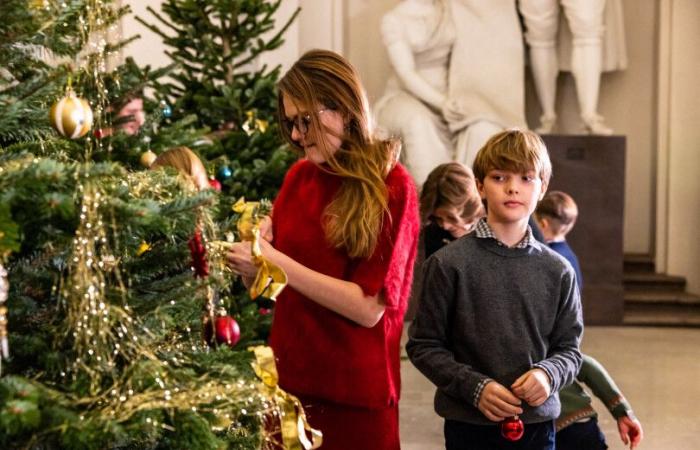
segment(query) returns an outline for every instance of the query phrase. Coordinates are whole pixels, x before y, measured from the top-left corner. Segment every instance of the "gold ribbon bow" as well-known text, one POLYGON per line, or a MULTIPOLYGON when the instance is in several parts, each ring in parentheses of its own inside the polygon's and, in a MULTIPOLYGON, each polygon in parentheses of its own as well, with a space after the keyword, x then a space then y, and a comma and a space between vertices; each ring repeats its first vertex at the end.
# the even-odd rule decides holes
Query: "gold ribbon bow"
POLYGON ((247 120, 243 123, 242 128, 249 136, 257 130, 264 134, 269 125, 268 121, 256 118, 256 113, 252 110, 246 111, 247 120))
POLYGON ((251 364, 256 374, 260 378, 280 410, 281 430, 283 445, 286 450, 306 450, 317 449, 322 445, 323 435, 321 431, 312 428, 308 422, 302 405, 298 398, 282 390, 278 385, 278 376, 273 351, 269 346, 257 346, 249 348, 255 355, 255 361, 251 364), (308 438, 307 431, 312 438, 308 438))
POLYGON ((260 218, 257 213, 260 206, 259 202, 246 202, 242 197, 233 205, 232 209, 241 215, 237 222, 237 226, 241 240, 247 241, 251 241, 251 251, 253 262, 258 268, 255 279, 249 290, 250 295, 253 300, 262 295, 274 301, 287 284, 288 281, 287 276, 283 269, 271 262, 263 256, 260 246, 260 218))

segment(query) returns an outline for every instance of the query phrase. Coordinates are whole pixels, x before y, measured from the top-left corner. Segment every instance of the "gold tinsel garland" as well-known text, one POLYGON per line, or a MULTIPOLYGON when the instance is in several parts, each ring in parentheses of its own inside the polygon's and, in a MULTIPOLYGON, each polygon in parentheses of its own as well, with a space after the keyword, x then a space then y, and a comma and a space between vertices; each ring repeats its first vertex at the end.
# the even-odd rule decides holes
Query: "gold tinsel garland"
MULTIPOLYGON (((211 425, 214 432, 235 432, 240 425, 239 417, 253 414, 258 416, 267 443, 277 431, 262 426, 266 418, 282 416, 282 407, 259 380, 232 379, 223 374, 204 375, 194 380, 179 381, 173 369, 194 364, 182 351, 182 342, 162 344, 158 349, 149 347, 150 335, 137 318, 133 317, 126 301, 126 292, 119 273, 120 260, 115 260, 110 249, 107 222, 116 230, 115 220, 104 215, 109 208, 105 201, 105 189, 92 180, 84 180, 77 189, 81 199, 79 222, 73 244, 68 273, 59 289, 61 302, 66 311, 65 331, 73 337, 74 361, 68 372, 75 376, 80 372, 88 375, 91 382, 91 396, 72 398, 73 406, 84 412, 84 417, 107 418, 120 423, 128 421, 137 413, 150 410, 208 412, 217 415, 217 421, 211 425), (150 361, 148 369, 156 384, 145 389, 133 387, 131 368, 145 360, 150 361), (123 301, 121 305, 112 303, 106 297, 107 280, 117 280, 117 289, 123 301), (105 387, 105 382, 114 375, 118 358, 122 376, 105 387), (180 359, 165 360, 157 355, 165 352, 177 352, 180 359)), ((122 182, 136 197, 146 192, 167 197, 161 186, 149 186, 146 174, 128 174, 122 182)), ((200 209, 198 223, 206 228, 213 227, 213 223, 206 211, 200 209)), ((210 351, 200 340, 190 342, 192 351, 210 351)), ((173 427, 147 419, 150 425, 168 429, 173 427)), ((215 277, 223 277, 218 272, 215 277)))
MULTIPOLYGON (((183 355, 173 363, 163 360, 148 345, 149 333, 132 314, 126 299, 126 289, 122 282, 119 270, 120 262, 110 250, 109 241, 117 237, 107 234, 107 224, 116 228, 113 218, 105 216, 105 191, 94 181, 82 180, 76 193, 80 198, 80 218, 73 245, 68 273, 62 280, 58 290, 62 306, 66 312, 64 331, 71 338, 75 358, 68 372, 88 374, 91 396, 72 399, 73 405, 87 416, 108 418, 121 423, 127 421, 140 412, 151 410, 207 412, 217 415, 217 422, 212 425, 213 432, 236 430, 240 416, 256 414, 263 424, 265 417, 280 418, 283 445, 290 450, 318 448, 322 441, 322 433, 309 427, 299 400, 279 389, 272 351, 268 346, 249 349, 257 357, 253 366, 260 380, 226 379, 221 375, 208 375, 186 382, 177 382, 173 371, 176 367, 193 363, 183 355), (157 384, 143 390, 134 389, 129 368, 145 360, 150 361, 152 374, 157 384), (117 282, 116 290, 123 301, 115 303, 113 298, 107 299, 108 280, 117 282), (105 382, 114 376, 118 363, 122 376, 105 386, 105 382)), ((104 32, 104 25, 114 12, 102 0, 90 0, 86 15, 79 18, 81 37, 87 46, 74 62, 81 69, 76 81, 89 76, 95 85, 97 94, 93 106, 97 128, 105 128, 104 113, 109 105, 103 75, 107 70, 108 31, 104 32)), ((243 216, 238 228, 242 238, 250 242, 254 259, 259 268, 258 275, 250 292, 252 297, 264 296, 274 300, 287 283, 286 274, 262 256, 259 244, 258 204, 250 202, 238 205, 243 216)), ((104 142, 91 137, 85 142, 85 161, 89 161, 95 147, 99 150, 104 142)), ((256 129, 265 130, 267 123, 249 114, 245 129, 249 133, 256 129)), ((32 7, 48 9, 56 6, 56 2, 34 1, 32 7)), ((276 429, 263 429, 268 444, 276 429)), ((177 431, 166 425, 150 421, 153 426, 177 431)))

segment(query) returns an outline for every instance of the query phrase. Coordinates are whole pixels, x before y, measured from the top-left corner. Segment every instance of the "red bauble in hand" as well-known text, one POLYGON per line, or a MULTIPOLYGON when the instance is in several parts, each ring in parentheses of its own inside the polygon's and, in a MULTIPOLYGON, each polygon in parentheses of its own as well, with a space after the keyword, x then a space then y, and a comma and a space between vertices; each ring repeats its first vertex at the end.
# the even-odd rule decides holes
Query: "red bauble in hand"
POLYGON ((225 344, 230 347, 234 347, 240 339, 240 329, 238 323, 231 317, 227 315, 223 316, 220 316, 215 319, 216 342, 220 344, 225 344))
POLYGON ((500 425, 500 429, 502 437, 511 442, 517 441, 523 437, 524 431, 524 425, 522 421, 516 416, 505 419, 500 425))

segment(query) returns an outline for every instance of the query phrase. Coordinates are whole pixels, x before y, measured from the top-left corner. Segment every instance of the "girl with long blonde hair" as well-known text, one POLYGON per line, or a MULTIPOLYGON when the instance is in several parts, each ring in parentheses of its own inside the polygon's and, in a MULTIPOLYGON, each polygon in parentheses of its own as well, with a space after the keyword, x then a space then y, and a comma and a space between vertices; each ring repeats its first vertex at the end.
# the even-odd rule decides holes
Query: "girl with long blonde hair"
MULTIPOLYGON (((329 51, 313 50, 303 55, 279 82, 279 120, 284 137, 302 157, 289 171, 274 205, 272 223, 273 242, 262 242, 263 255, 286 271, 290 283, 278 298, 270 339, 276 355, 281 387, 300 397, 307 408, 310 424, 324 433, 324 449, 399 449, 398 402, 400 390, 399 344, 412 276, 419 225, 415 187, 409 174, 397 161, 399 144, 391 140, 379 140, 374 137, 367 98, 356 70, 341 56, 329 51)), ((250 283, 257 269, 251 262, 249 245, 236 243, 228 256, 229 266, 250 283)))

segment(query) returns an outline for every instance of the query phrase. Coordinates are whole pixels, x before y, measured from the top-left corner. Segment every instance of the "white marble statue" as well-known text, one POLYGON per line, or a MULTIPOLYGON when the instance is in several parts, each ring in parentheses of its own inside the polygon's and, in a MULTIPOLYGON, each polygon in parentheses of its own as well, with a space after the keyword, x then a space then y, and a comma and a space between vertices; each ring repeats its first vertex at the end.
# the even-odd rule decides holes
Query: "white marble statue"
POLYGON ((418 185, 422 184, 431 170, 438 165, 455 159, 470 166, 477 151, 492 134, 512 126, 524 126, 523 48, 515 0, 404 0, 382 18, 382 38, 395 73, 388 81, 385 95, 375 104, 375 115, 379 126, 403 139, 403 160, 418 185))
POLYGON ((555 108, 557 75, 560 70, 571 70, 574 77, 581 118, 586 132, 593 134, 610 135, 614 131, 606 126, 603 117, 597 112, 601 71, 626 68, 626 54, 625 50, 621 0, 533 0, 520 0, 520 11, 524 18, 526 30, 525 36, 529 47, 531 68, 542 112, 539 126, 536 131, 540 133, 551 133, 557 118, 555 108), (570 31, 557 35, 560 26, 562 8, 570 31), (570 56, 562 61, 559 56, 570 51, 570 56), (573 38, 566 39, 569 33, 573 38))
POLYGON ((423 183, 432 169, 438 165, 452 160, 454 154, 450 131, 441 113, 447 99, 447 79, 449 60, 455 36, 454 25, 449 14, 449 6, 446 0, 404 0, 382 17, 381 34, 395 74, 387 82, 385 94, 375 105, 375 113, 378 124, 393 134, 401 137, 403 141, 402 160, 419 186, 423 183))
POLYGON ((516 0, 451 0, 452 17, 456 27, 456 36, 451 58, 448 79, 448 104, 444 114, 451 131, 456 134, 456 160, 470 167, 480 147, 494 134, 510 127, 526 127, 524 99, 524 49, 520 24, 517 11, 516 0))

